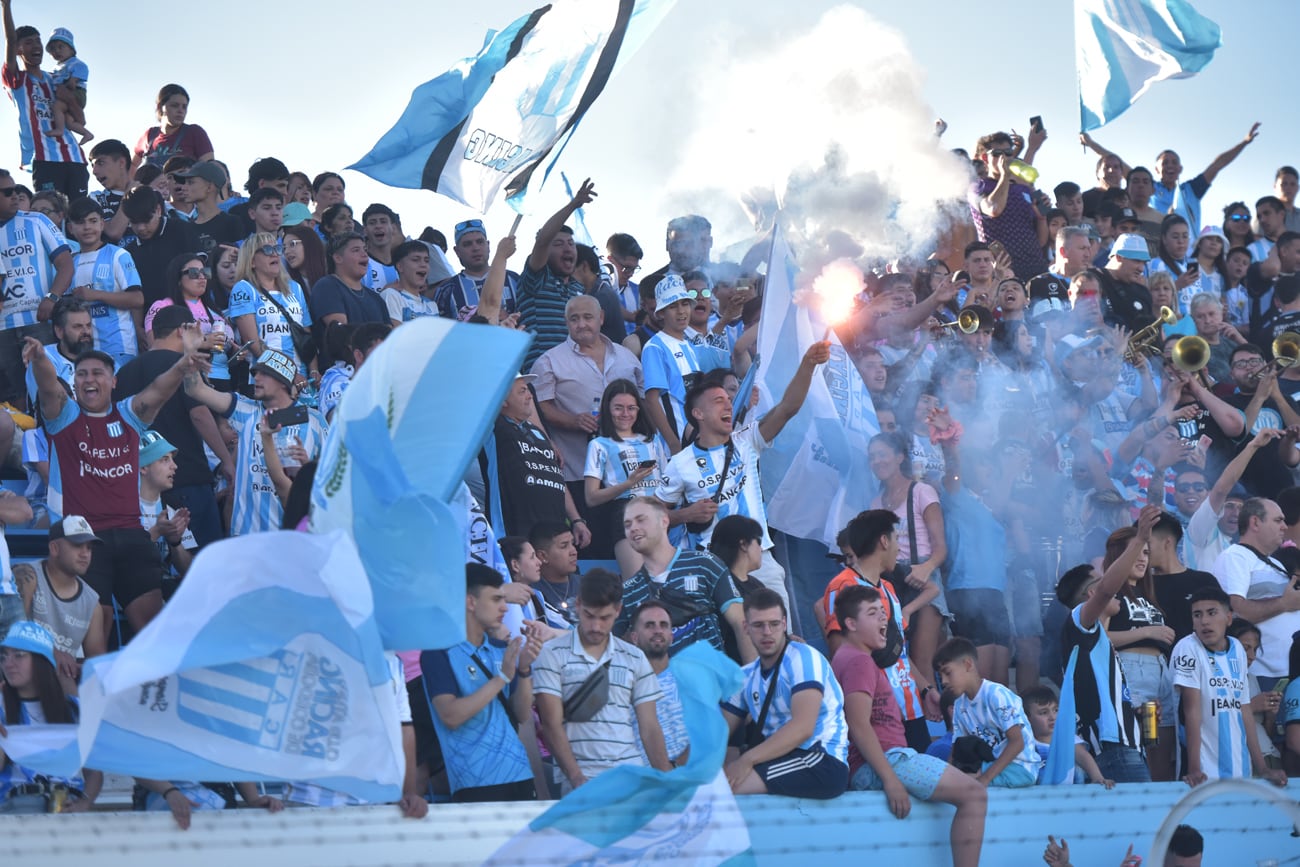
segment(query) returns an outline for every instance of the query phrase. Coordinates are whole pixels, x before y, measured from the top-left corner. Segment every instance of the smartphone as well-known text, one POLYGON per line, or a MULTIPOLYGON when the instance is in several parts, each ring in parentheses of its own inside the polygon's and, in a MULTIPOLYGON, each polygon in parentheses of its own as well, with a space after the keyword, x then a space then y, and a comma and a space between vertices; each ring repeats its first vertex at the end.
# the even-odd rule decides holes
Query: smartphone
POLYGON ((1039 131, 1045 131, 1042 122, 1041 116, 1032 116, 1029 121, 1031 129, 1039 131))
POLYGON ((1199 271, 1199 264, 1197 261, 1193 261, 1188 264, 1186 271, 1190 272, 1194 272, 1199 271))
POLYGON ((657 462, 654 460, 646 460, 638 463, 638 468, 652 468, 657 466, 657 462))
POLYGON ((303 424, 308 421, 308 408, 301 403, 265 414, 265 421, 269 426, 283 428, 303 424))

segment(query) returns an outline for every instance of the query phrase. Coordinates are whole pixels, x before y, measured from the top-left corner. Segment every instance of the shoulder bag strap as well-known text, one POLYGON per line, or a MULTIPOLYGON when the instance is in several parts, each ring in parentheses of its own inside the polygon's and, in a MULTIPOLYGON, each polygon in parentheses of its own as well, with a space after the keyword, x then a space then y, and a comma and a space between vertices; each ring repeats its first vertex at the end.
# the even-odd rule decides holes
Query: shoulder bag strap
POLYGON ((918 555, 916 521, 916 517, 914 509, 914 490, 916 486, 916 482, 911 482, 909 486, 907 494, 908 531, 910 552, 910 564, 917 565, 918 555))
POLYGON ((785 653, 789 645, 789 638, 787 635, 786 642, 768 679, 768 686, 756 725, 757 731, 760 737, 774 697, 776 684, 785 653))
POLYGON ((252 284, 258 293, 268 300, 281 312, 291 331, 295 332, 299 335, 300 339, 312 339, 303 325, 296 321, 286 307, 281 303, 270 293, 265 291, 259 286, 252 284))
MULTIPOLYGON (((496 697, 500 702, 504 710, 513 729, 518 729, 520 724, 510 704, 505 695, 504 690, 498 692, 496 697)), ((481 661, 476 652, 471 652, 470 657, 480 668, 486 674, 492 670, 481 661)), ((491 677, 495 677, 497 672, 492 672, 491 677)))
POLYGON ((711 499, 716 503, 719 503, 729 470, 734 454, 734 441, 729 437, 726 444, 724 462, 720 479, 717 489, 711 499))

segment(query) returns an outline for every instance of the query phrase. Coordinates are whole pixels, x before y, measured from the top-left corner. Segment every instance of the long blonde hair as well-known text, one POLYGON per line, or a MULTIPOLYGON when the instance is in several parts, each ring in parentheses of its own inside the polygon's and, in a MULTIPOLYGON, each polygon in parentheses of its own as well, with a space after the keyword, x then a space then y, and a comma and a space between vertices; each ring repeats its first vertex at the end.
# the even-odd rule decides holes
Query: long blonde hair
MULTIPOLYGON (((256 289, 263 290, 253 271, 253 257, 257 250, 264 246, 278 246, 278 238, 270 233, 254 233, 248 237, 240 248, 236 265, 236 281, 246 281, 256 289)), ((282 261, 275 282, 275 291, 286 297, 290 294, 288 278, 285 265, 282 261)))

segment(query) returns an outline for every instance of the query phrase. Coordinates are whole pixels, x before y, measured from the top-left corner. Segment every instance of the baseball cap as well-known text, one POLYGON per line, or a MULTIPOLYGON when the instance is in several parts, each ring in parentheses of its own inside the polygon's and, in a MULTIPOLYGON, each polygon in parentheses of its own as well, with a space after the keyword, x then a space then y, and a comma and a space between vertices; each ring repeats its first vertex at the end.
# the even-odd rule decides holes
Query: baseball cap
POLYGON ((1066 282, 1055 274, 1045 273, 1032 278, 1028 284, 1028 290, 1031 301, 1036 301, 1048 299, 1064 299, 1068 297, 1066 282))
POLYGON ((101 540, 94 533, 92 527, 84 517, 70 514, 51 526, 49 530, 49 539, 52 541, 60 539, 66 539, 77 544, 101 540))
POLYGON ((59 27, 54 30, 47 41, 47 49, 49 44, 55 41, 62 41, 75 51, 76 49, 73 34, 67 28, 59 27))
POLYGON ((1203 227, 1196 241, 1209 237, 1219 238, 1224 243, 1225 251, 1229 243, 1226 235, 1220 226, 1208 225, 1203 227))
POLYGON ((169 333, 182 325, 195 322, 193 315, 187 306, 172 304, 158 310, 151 323, 150 331, 156 333, 161 330, 169 333))
POLYGON ((1036 321, 1045 316, 1054 313, 1066 313, 1069 309, 1064 300, 1057 298, 1044 298, 1033 303, 1030 309, 1030 315, 1032 319, 1036 321))
POLYGON ((184 171, 176 172, 174 176, 178 178, 198 178, 209 182, 220 188, 226 184, 227 178, 225 170, 218 164, 210 160, 197 162, 184 171))
POLYGON ((291 387, 297 372, 296 365, 288 356, 281 352, 267 348, 250 368, 251 371, 265 371, 287 387, 291 387))
POLYGON ((28 620, 20 620, 13 623, 4 637, 0 642, 0 646, 11 648, 41 655, 49 661, 52 665, 56 665, 54 655, 54 642, 51 633, 41 624, 28 620))
POLYGON ((1098 334, 1091 337, 1085 337, 1073 334, 1068 334, 1060 338, 1058 354, 1059 361, 1063 362, 1075 352, 1083 349, 1098 346, 1104 341, 1098 334))
POLYGON ((154 430, 146 430, 141 438, 139 464, 141 468, 148 466, 165 456, 177 451, 176 447, 170 444, 161 433, 154 430))
POLYGON ((1121 258, 1139 261, 1150 261, 1150 254, 1147 242, 1140 234, 1125 233, 1118 236, 1111 251, 1111 256, 1121 258))
POLYGON ((1140 220, 1133 209, 1129 207, 1124 207, 1119 209, 1118 213, 1114 218, 1113 223, 1117 228, 1121 225, 1127 222, 1131 222, 1136 224, 1140 224, 1140 220))
POLYGON ((534 374, 528 374, 520 373, 515 375, 514 381, 518 381, 522 380, 530 383, 535 381, 538 377, 534 374))
POLYGON ((680 275, 668 273, 661 277, 655 288, 656 304, 656 312, 660 312, 667 307, 681 300, 693 300, 693 296, 687 291, 680 275))
POLYGON ((282 213, 282 227, 289 227, 298 225, 312 218, 312 212, 306 205, 300 202, 291 202, 284 207, 282 213))

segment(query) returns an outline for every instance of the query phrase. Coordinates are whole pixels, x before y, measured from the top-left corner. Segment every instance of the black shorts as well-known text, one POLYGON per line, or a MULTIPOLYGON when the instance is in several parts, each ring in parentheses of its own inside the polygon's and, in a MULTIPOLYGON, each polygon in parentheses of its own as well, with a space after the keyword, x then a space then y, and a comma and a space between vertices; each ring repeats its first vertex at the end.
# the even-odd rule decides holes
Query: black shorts
POLYGON ((406 686, 416 742, 416 764, 426 764, 434 775, 445 766, 432 717, 432 711, 421 676, 407 682, 406 686))
POLYGON ((87 196, 88 189, 89 171, 85 163, 37 160, 32 162, 32 175, 34 192, 49 190, 56 190, 71 199, 87 196))
POLYGON ((829 755, 819 743, 812 749, 796 748, 782 757, 755 765, 754 769, 764 781, 770 794, 813 799, 831 799, 843 794, 847 789, 849 778, 848 765, 829 755))
POLYGON ((486 786, 462 788, 452 795, 451 801, 458 803, 471 803, 525 801, 538 800, 533 779, 528 779, 515 782, 486 786))
POLYGON ((953 633, 967 639, 977 646, 996 645, 1009 648, 1011 644, 1011 625, 1006 605, 1006 597, 1000 592, 989 589, 958 589, 946 591, 947 604, 954 617, 953 633))
POLYGON ((92 543, 92 555, 90 565, 82 579, 98 594, 101 605, 111 605, 114 598, 123 609, 137 598, 161 589, 163 570, 158 548, 150 539, 148 531, 140 528, 97 530, 96 534, 102 541, 92 543))

